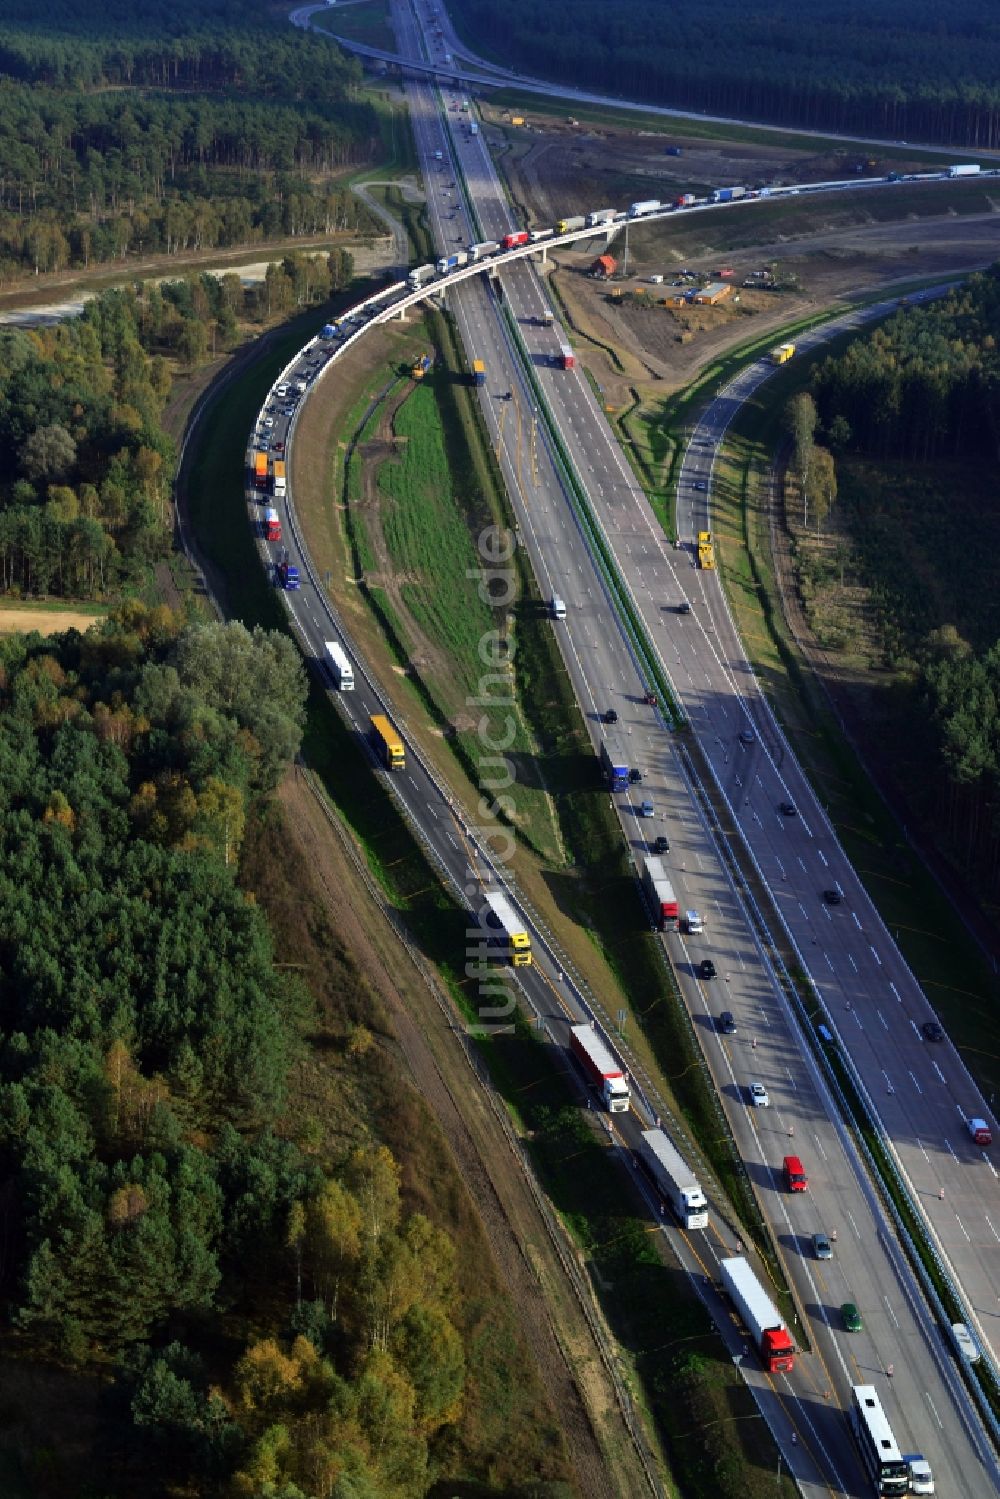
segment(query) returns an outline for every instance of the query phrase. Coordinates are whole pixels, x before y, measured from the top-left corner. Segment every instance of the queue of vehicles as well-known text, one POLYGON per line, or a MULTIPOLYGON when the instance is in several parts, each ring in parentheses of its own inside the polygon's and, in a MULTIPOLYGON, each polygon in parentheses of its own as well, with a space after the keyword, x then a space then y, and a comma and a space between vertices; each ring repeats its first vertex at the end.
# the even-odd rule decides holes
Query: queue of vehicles
MULTIPOLYGON (((303 352, 308 372, 297 380, 277 385, 271 394, 287 418, 332 351, 327 346, 357 333, 399 294, 430 282, 459 268, 554 235, 660 212, 671 206, 648 200, 631 205, 626 215, 602 209, 575 222, 563 221, 553 230, 515 231, 498 241, 487 241, 411 273, 409 286, 398 282, 328 324, 303 352)), ((791 1369, 795 1349, 784 1325, 746 1261, 723 1261, 722 1282, 769 1370, 791 1369)), ((645 1131, 640 1159, 662 1196, 683 1226, 695 1230, 707 1224, 707 1204, 699 1185, 661 1130, 645 1131)), ((629 1083, 615 1054, 592 1026, 572 1027, 569 1046, 609 1112, 629 1110, 629 1083)), ((531 963, 530 937, 513 904, 499 891, 487 892, 488 925, 499 935, 506 959, 516 967, 531 963)), ((282 439, 274 440, 275 420, 267 427, 266 418, 258 424, 251 476, 252 486, 280 501, 286 493, 285 461, 268 454, 268 447, 285 449, 282 439)), ((649 858, 641 866, 642 885, 661 930, 678 926, 678 904, 661 860, 649 858)), ((387 716, 377 714, 370 719, 369 739, 382 764, 391 771, 405 768, 405 744, 387 716)), ((336 642, 326 642, 327 663, 338 691, 352 690, 355 681, 349 657, 336 642)), ((927 1463, 917 1454, 903 1460, 912 1470, 912 1493, 934 1493, 927 1463)), ((281 523, 277 507, 269 504, 263 512, 262 533, 269 542, 281 540, 281 523)), ((988 1124, 976 1117, 966 1121, 973 1142, 986 1146, 992 1141, 988 1124)), ((805 1175, 797 1158, 788 1157, 783 1165, 789 1190, 804 1190, 797 1181, 805 1175)), ((283 587, 297 587, 297 569, 278 564, 283 587)), ((946 173, 920 174, 925 178, 975 175, 972 169, 950 168, 946 173)), ((702 567, 715 565, 712 550, 698 556, 702 567)), ((688 931, 700 929, 697 913, 687 913, 688 931)), ((553 617, 564 617, 565 607, 553 600, 553 617)), ((481 361, 474 361, 474 380, 481 384, 481 361)), ((683 195, 689 202, 672 205, 678 207, 706 201, 683 195)), ((711 549, 712 539, 706 532, 699 542, 711 549)), ((555 318, 546 311, 542 321, 549 326, 555 318)))

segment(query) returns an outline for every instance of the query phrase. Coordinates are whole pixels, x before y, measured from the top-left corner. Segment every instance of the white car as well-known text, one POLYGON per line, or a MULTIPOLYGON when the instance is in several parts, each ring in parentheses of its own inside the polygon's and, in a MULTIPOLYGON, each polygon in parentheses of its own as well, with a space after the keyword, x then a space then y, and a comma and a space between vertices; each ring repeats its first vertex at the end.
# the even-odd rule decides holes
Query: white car
POLYGON ((770 1102, 768 1093, 763 1085, 759 1083, 753 1083, 749 1085, 749 1095, 751 1103, 755 1108, 768 1107, 770 1102))
POLYGON ((961 1355, 970 1363, 977 1363, 980 1358, 980 1352, 976 1343, 966 1324, 956 1321, 951 1328, 955 1343, 961 1355))

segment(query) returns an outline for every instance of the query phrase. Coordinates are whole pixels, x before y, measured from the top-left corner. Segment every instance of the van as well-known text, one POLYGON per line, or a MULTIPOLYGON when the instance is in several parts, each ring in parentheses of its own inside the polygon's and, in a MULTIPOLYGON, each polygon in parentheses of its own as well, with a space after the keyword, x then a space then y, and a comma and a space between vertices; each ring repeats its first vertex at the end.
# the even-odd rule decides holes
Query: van
POLYGON ((802 1192, 808 1189, 808 1180, 801 1161, 797 1156, 789 1155, 784 1157, 783 1164, 783 1170, 786 1187, 790 1192, 802 1192))
POLYGON ((559 596, 553 595, 550 604, 550 613, 552 618, 558 620, 566 618, 566 606, 563 600, 559 596))
POLYGON ((951 1325, 951 1329, 955 1343, 960 1354, 970 1363, 977 1363, 980 1358, 980 1352, 976 1343, 966 1324, 962 1322, 956 1322, 951 1325))
POLYGON ((936 1491, 932 1471, 928 1462, 921 1454, 903 1454, 902 1461, 908 1465, 910 1484, 910 1493, 914 1495, 933 1495, 936 1491))
POLYGON ((689 910, 685 912, 685 928, 688 934, 701 934, 704 930, 704 923, 699 913, 695 910, 689 910))

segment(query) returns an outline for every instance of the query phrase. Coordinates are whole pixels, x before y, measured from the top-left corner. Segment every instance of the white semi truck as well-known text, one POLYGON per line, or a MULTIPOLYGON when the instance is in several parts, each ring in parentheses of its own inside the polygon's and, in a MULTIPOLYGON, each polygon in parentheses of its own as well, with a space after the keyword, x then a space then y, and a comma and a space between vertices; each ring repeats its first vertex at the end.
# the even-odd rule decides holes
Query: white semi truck
POLYGON ((644 1131, 641 1136, 640 1157, 650 1174, 657 1188, 683 1226, 690 1230, 706 1228, 708 1221, 708 1206, 706 1197, 696 1177, 663 1131, 659 1128, 644 1131))

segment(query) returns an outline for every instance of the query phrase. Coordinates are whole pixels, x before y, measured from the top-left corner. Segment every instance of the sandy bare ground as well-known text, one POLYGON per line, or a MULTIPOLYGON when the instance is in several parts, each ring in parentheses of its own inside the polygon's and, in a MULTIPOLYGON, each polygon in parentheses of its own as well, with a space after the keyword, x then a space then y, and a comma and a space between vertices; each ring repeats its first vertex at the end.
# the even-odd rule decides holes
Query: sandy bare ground
POLYGON ((34 631, 46 636, 63 632, 75 628, 83 632, 106 617, 103 612, 89 613, 64 609, 14 608, 0 605, 0 634, 29 633, 34 631))

